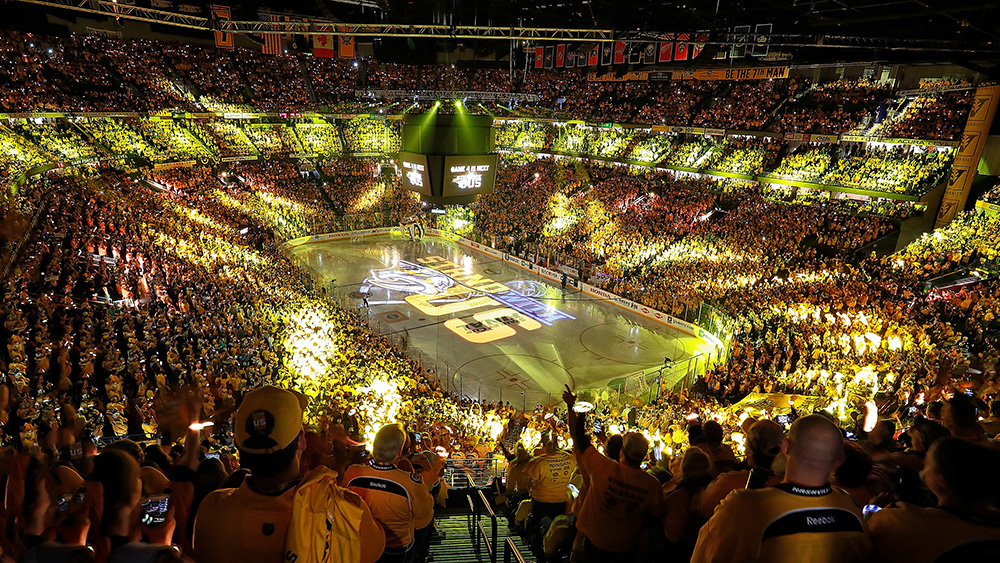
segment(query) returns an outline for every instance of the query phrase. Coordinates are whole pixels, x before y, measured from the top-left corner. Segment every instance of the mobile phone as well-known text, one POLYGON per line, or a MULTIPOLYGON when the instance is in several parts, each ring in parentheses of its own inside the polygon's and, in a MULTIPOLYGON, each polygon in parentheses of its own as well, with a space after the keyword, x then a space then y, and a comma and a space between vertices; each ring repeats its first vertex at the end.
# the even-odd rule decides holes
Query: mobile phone
POLYGON ((661 461, 662 459, 662 449, 658 446, 657 446, 653 448, 653 459, 657 461, 661 461))
POLYGON ((864 506, 862 510, 864 518, 870 518, 874 514, 883 508, 875 504, 869 504, 864 506))
POLYGON ((777 424, 785 425, 789 424, 790 420, 790 415, 786 414, 780 414, 775 417, 775 422, 779 423, 777 424))
POLYGON ((209 452, 205 454, 207 459, 220 459, 220 453, 218 452, 209 452))
POLYGON ((143 508, 141 522, 146 525, 158 525, 165 522, 169 505, 169 495, 165 494, 159 494, 157 495, 151 495, 148 500, 143 503, 142 508, 143 508))

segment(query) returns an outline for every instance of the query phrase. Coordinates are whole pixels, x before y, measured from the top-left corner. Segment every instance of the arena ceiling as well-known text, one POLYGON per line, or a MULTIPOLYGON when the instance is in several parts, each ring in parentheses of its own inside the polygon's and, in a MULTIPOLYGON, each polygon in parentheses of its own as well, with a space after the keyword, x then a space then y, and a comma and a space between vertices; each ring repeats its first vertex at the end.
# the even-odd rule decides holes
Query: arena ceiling
MULTIPOLYGON (((771 50, 793 53, 796 62, 832 62, 854 60, 892 60, 902 62, 952 62, 993 69, 1000 57, 1000 0, 628 0, 436 0, 244 0, 236 3, 223 0, 166 0, 171 6, 221 4, 233 5, 233 19, 256 20, 261 12, 284 13, 355 23, 467 25, 505 27, 510 26, 612 30, 624 38, 655 39, 660 32, 710 31, 711 41, 726 41, 726 33, 739 25, 773 24, 772 43, 782 46, 771 50)), ((475 48, 480 56, 504 55, 509 47, 494 40, 459 40, 454 42, 475 48)), ((124 0, 128 3, 149 6, 152 0, 124 0)), ((440 50, 455 46, 446 42, 435 47, 440 50)))

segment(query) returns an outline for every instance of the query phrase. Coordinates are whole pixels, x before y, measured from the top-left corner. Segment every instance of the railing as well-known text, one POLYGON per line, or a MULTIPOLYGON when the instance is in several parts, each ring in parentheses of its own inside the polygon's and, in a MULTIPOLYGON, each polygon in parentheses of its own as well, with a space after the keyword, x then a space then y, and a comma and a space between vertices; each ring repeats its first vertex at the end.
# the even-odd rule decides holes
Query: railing
POLYGON ((450 487, 460 486, 483 487, 488 486, 492 480, 501 478, 505 475, 506 467, 501 460, 494 458, 465 458, 456 460, 450 459, 446 460, 444 478, 450 487))
POLYGON ((504 563, 526 563, 526 561, 511 537, 507 539, 505 543, 504 558, 504 563))
MULTIPOLYGON (((483 543, 485 546, 491 563, 496 563, 497 559, 497 554, 499 546, 497 545, 498 531, 497 517, 488 500, 481 489, 476 491, 476 495, 479 499, 484 511, 480 512, 478 507, 474 506, 474 518, 475 522, 474 547, 477 555, 481 555, 483 543), (488 535, 482 521, 482 516, 489 518, 491 523, 491 535, 488 535)), ((469 495, 469 505, 476 505, 472 499, 473 495, 469 495)))

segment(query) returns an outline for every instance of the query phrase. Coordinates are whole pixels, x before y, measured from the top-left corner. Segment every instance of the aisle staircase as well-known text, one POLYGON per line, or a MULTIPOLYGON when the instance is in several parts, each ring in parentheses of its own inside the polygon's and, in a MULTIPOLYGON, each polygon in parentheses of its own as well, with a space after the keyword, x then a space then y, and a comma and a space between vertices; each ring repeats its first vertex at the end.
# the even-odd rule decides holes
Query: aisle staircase
POLYGON ((519 562, 536 561, 529 547, 520 536, 510 530, 504 517, 494 512, 491 499, 486 498, 490 491, 475 488, 469 489, 461 510, 437 517, 436 530, 430 541, 429 561, 433 563, 476 563, 519 562))

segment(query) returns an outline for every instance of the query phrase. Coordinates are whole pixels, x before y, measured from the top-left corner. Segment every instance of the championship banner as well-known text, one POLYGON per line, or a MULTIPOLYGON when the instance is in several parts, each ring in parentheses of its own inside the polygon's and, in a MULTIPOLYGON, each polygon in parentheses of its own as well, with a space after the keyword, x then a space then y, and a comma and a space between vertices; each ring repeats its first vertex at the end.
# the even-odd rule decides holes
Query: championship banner
POLYGON ((555 62, 555 66, 561 68, 565 66, 566 44, 558 44, 556 47, 555 62))
MULTIPOLYGON (((673 41, 663 41, 659 43, 659 49, 657 61, 658 63, 670 62, 672 61, 673 49, 673 41)), ((672 36, 668 36, 667 38, 672 39, 672 36)))
POLYGON ((625 64, 625 57, 626 43, 623 41, 616 41, 614 45, 614 64, 625 64))
POLYGON ((552 69, 554 65, 554 46, 546 46, 544 53, 544 68, 548 69, 552 69))
POLYGON ((600 46, 595 44, 590 50, 588 54, 587 61, 587 66, 598 66, 599 62, 600 50, 600 46))
MULTIPOLYGON (((334 34, 318 34, 313 36, 313 55, 318 58, 335 58, 334 34)), ((333 26, 329 24, 317 24, 316 31, 333 31, 333 26)))
MULTIPOLYGON (((278 55, 282 54, 283 48, 283 34, 277 33, 269 33, 264 35, 264 42, 262 46, 262 52, 265 54, 274 55, 278 55)), ((269 18, 271 22, 276 22, 281 21, 281 16, 275 15, 270 15, 269 18)))
POLYGON ((674 80, 755 80, 788 78, 789 72, 789 67, 768 67, 734 68, 707 69, 687 71, 674 71, 672 75, 674 80))
POLYGON ((544 56, 544 47, 539 46, 535 48, 535 55, 534 68, 539 69, 543 68, 544 56))
MULTIPOLYGON (((352 59, 356 58, 355 49, 354 37, 349 35, 339 35, 339 58, 345 58, 352 59)), ((337 31, 347 31, 347 27, 340 26, 337 31)))
POLYGON ((688 59, 688 50, 689 46, 688 41, 691 34, 683 33, 677 35, 677 41, 675 45, 674 60, 677 61, 683 61, 688 59))
POLYGON ((951 171, 935 224, 935 228, 946 225, 954 218, 958 211, 964 209, 985 144, 1000 101, 1000 85, 978 87, 976 90, 961 141, 951 171))
MULTIPOLYGON (((232 33, 218 31, 214 31, 215 43, 216 48, 234 49, 234 38, 232 33)), ((209 7, 212 20, 231 20, 231 9, 229 6, 215 5, 210 5, 209 7)))

